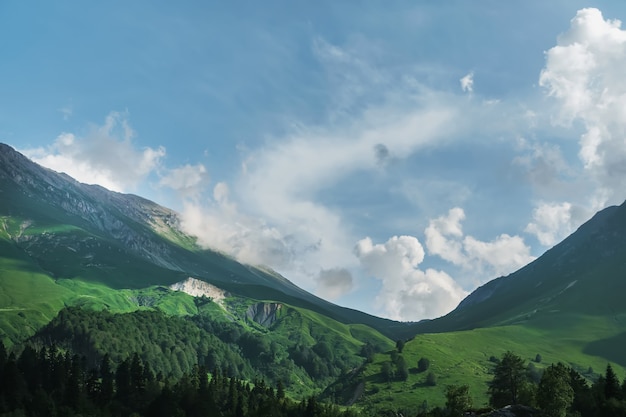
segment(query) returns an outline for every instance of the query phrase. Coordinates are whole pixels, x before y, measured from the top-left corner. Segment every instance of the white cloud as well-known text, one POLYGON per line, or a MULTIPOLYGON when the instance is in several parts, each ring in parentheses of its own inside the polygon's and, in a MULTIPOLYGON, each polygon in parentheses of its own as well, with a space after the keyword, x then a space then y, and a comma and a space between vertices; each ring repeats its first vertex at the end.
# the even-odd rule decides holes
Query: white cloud
POLYGON ((181 216, 181 225, 184 231, 198 238, 198 243, 232 256, 240 261, 254 265, 267 265, 279 269, 284 268, 293 262, 292 242, 276 228, 268 225, 261 220, 240 212, 236 204, 230 201, 228 184, 220 182, 213 188, 213 198, 205 201, 199 201, 188 199, 184 201, 181 216))
POLYGON ((53 145, 46 148, 42 148, 22 150, 23 153, 37 163, 59 172, 64 172, 81 182, 92 184, 98 184, 115 191, 122 192, 133 190, 150 174, 158 168, 161 160, 166 154, 164 147, 152 148, 148 147, 138 151, 132 142, 133 132, 124 115, 114 112, 107 116, 103 126, 94 126, 85 137, 77 137, 71 133, 64 133, 58 136, 53 145))
POLYGON ((533 211, 533 221, 527 225, 525 231, 536 236, 540 243, 545 246, 552 246, 559 242, 573 232, 580 224, 588 219, 592 213, 592 211, 568 202, 557 203, 553 202, 541 202, 533 211))
POLYGON ((579 141, 579 157, 584 166, 585 174, 596 182, 594 198, 606 198, 602 205, 619 203, 623 201, 626 187, 626 78, 623 73, 626 66, 626 32, 620 28, 621 22, 617 20, 605 20, 598 9, 589 8, 579 10, 571 22, 570 28, 558 38, 557 45, 546 52, 546 64, 540 75, 540 84, 550 96, 554 97, 560 106, 559 117, 555 121, 562 124, 568 125, 577 120, 581 121, 585 130, 579 141))
POLYGON ((421 319, 438 317, 452 310, 467 294, 451 277, 444 272, 431 269, 424 271, 420 270, 419 266, 424 258, 424 250, 417 238, 410 236, 394 236, 383 244, 374 244, 370 238, 361 239, 355 247, 354 252, 364 269, 370 274, 381 281, 382 285, 376 299, 377 308, 381 311, 384 316, 397 320, 410 321, 416 321, 421 319))
POLYGON ((470 72, 459 80, 460 82, 461 88, 463 92, 471 93, 473 92, 474 76, 473 72, 470 72))
MULTIPOLYGON (((464 234, 461 223, 465 218, 465 212, 457 207, 450 210, 447 215, 432 219, 425 231, 426 243, 429 254, 436 255, 441 258, 476 274, 485 274, 502 275, 513 272, 534 259, 530 254, 530 249, 521 237, 502 234, 491 241, 485 242, 464 234)), ((482 281, 493 278, 491 275, 481 277, 482 281)))
POLYGON ((334 268, 320 271, 316 281, 317 282, 316 293, 322 297, 329 299, 334 300, 350 292, 353 288, 353 278, 351 272, 344 268, 334 268))
POLYGON ((209 181, 209 175, 204 165, 200 164, 194 165, 186 164, 186 165, 173 169, 169 170, 166 175, 161 178, 159 182, 160 185, 173 189, 181 196, 185 198, 196 198, 203 192, 209 181))
MULTIPOLYGON (((310 290, 320 270, 353 267, 356 263, 351 251, 355 240, 349 219, 344 218, 340 208, 324 204, 319 198, 319 193, 332 189, 342 180, 363 172, 380 172, 390 160, 401 160, 423 149, 445 142, 452 132, 462 128, 470 114, 458 98, 432 91, 412 82, 408 84, 386 85, 381 100, 357 111, 349 105, 337 113, 334 106, 324 127, 295 125, 285 136, 269 138, 263 147, 242 150, 243 161, 240 176, 232 182, 230 200, 238 209, 226 213, 214 200, 205 221, 215 219, 213 226, 190 229, 204 241, 218 247, 242 260, 267 263, 300 285, 310 290), (267 246, 250 244, 256 238, 263 240, 270 238, 278 256, 265 258, 266 254, 252 252, 265 252, 267 246), (227 223, 238 225, 235 229, 224 230, 227 223), (228 216, 218 221, 220 213, 228 216)), ((344 49, 319 41, 315 45, 316 53, 331 72, 346 66, 356 66, 348 90, 336 94, 346 94, 342 106, 363 93, 356 85, 367 88, 369 79, 376 78, 375 83, 385 83, 386 78, 344 49)))

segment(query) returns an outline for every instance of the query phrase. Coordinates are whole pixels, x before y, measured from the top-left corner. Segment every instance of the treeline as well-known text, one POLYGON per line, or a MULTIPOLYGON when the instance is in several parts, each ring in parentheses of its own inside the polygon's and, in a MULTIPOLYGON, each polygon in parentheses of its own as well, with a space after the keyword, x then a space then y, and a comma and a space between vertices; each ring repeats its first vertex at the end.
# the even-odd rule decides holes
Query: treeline
POLYGON ((301 395, 307 395, 317 388, 325 387, 334 378, 346 371, 360 365, 364 359, 322 336, 315 343, 308 345, 296 339, 277 342, 275 332, 262 333, 243 326, 239 323, 216 319, 206 315, 189 316, 185 317, 169 316, 157 310, 145 310, 122 314, 114 314, 107 311, 90 311, 75 307, 69 307, 64 309, 29 342, 39 348, 53 345, 75 352, 85 357, 89 366, 96 366, 106 353, 114 363, 119 363, 127 357, 129 352, 137 352, 142 362, 151 364, 155 373, 167 377, 179 378, 197 366, 203 366, 209 369, 221 369, 227 376, 248 380, 263 379, 274 385, 280 381, 288 389, 301 395))
MULTIPOLYGON (((522 358, 511 352, 506 352, 501 359, 496 359, 493 378, 488 387, 489 401, 491 407, 498 409, 511 405, 518 406, 529 416, 555 417, 603 417, 607 416, 618 417, 626 417, 626 379, 621 383, 609 363, 605 372, 592 385, 576 370, 561 363, 551 364, 541 372, 531 363, 527 364, 522 358)), ((442 417, 447 416, 462 416, 473 407, 469 387, 465 385, 457 386, 446 386, 446 407, 422 412, 418 416, 442 417)))
POLYGON ((197 365, 205 365, 208 369, 222 368, 229 376, 251 379, 256 375, 250 362, 246 360, 237 344, 238 338, 222 340, 219 336, 201 328, 190 318, 167 315, 157 310, 141 310, 124 314, 116 314, 105 311, 94 311, 82 309, 78 307, 66 307, 31 340, 32 344, 43 346, 55 345, 76 352, 85 357, 90 365, 96 365, 106 353, 114 363, 120 363, 131 352, 137 352, 143 361, 151 364, 155 371, 164 375, 179 378, 197 365))
POLYGON ((115 368, 106 354, 97 367, 87 367, 87 358, 52 348, 35 349, 28 346, 18 355, 8 353, 0 341, 0 416, 25 416, 68 417, 86 415, 98 417, 118 416, 173 417, 219 416, 228 417, 263 416, 352 417, 354 413, 329 405, 319 403, 312 397, 298 403, 286 397, 283 386, 279 384, 275 389, 260 380, 249 383, 216 370, 210 374, 205 366, 195 366, 176 380, 164 380, 155 373, 149 363, 144 363, 137 352, 126 358, 115 368))

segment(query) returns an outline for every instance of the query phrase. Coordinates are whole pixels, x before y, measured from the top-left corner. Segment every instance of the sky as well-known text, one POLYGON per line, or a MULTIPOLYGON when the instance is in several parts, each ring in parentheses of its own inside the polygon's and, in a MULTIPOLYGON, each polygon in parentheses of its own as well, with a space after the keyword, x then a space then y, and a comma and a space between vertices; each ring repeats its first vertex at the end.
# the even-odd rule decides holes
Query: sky
POLYGON ((115 191, 140 195, 180 212, 182 228, 197 237, 199 243, 247 263, 271 267, 306 290, 338 304, 395 320, 412 321, 445 315, 476 287, 521 268, 567 236, 599 210, 626 200, 626 26, 626 2, 562 0, 393 1, 187 1, 29 2, 4 0, 0 4, 0 139, 36 162, 90 184, 99 184, 115 191))

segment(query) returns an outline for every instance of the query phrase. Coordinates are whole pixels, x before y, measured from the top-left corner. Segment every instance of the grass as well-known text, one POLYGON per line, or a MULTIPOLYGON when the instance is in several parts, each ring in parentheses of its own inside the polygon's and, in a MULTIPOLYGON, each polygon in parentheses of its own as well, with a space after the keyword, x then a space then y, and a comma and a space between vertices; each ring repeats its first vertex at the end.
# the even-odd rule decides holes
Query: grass
MULTIPOLYGON (((542 362, 533 364, 539 369, 560 361, 584 374, 591 367, 597 374, 584 376, 592 379, 605 371, 608 361, 605 353, 599 355, 588 351, 588 346, 615 334, 618 330, 612 322, 603 317, 580 316, 569 318, 577 324, 577 329, 556 326, 548 328, 515 325, 436 334, 422 334, 407 342, 402 353, 410 368, 410 373, 407 381, 390 383, 383 381, 380 372, 383 362, 390 361, 390 352, 376 355, 374 362, 368 365, 364 373, 366 387, 364 404, 376 407, 415 409, 425 400, 430 407, 445 405, 444 387, 448 385, 468 385, 476 407, 485 406, 488 402, 487 389, 494 363, 489 360, 492 356, 499 358, 508 350, 520 356, 528 363, 533 362, 537 354, 541 354, 542 362), (417 362, 423 357, 430 359, 430 367, 427 372, 417 373, 417 362), (437 378, 437 386, 431 387, 425 383, 428 372, 433 372, 437 378)), ((624 369, 613 364, 614 369, 621 379, 624 375, 624 369)), ((612 350, 620 347, 611 345, 612 350)))

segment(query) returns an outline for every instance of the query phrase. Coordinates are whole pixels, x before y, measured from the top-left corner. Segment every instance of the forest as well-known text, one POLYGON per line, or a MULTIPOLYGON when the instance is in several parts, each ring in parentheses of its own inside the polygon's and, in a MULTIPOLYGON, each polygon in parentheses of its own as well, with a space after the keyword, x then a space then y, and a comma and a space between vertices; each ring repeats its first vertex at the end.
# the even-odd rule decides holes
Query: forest
POLYGON ((0 341, 0 416, 64 416, 133 416, 160 417, 187 416, 191 417, 212 416, 236 417, 251 416, 318 416, 323 417, 354 416, 353 411, 343 411, 332 405, 319 403, 312 397, 299 402, 287 398, 281 383, 275 388, 269 386, 262 380, 244 381, 215 370, 211 373, 203 366, 197 366, 177 379, 164 379, 153 372, 149 363, 144 363, 136 352, 114 367, 108 355, 104 356, 100 364, 93 368, 87 367, 87 358, 53 348, 43 348, 39 350, 27 346, 19 355, 8 353, 5 347, 0 341))
POLYGON ((357 407, 341 407, 312 396, 300 401, 295 400, 286 395, 284 385, 279 381, 274 387, 260 379, 247 380, 229 375, 227 371, 196 364, 176 378, 154 371, 154 366, 142 360, 136 351, 117 363, 106 353, 95 366, 89 366, 87 357, 72 353, 71 349, 61 349, 55 346, 36 348, 26 344, 17 355, 14 350, 10 351, 0 341, 0 416, 119 416, 123 417, 156 416, 222 416, 226 417, 261 416, 372 416, 376 415, 430 417, 474 415, 496 415, 492 411, 511 405, 521 405, 526 416, 567 417, 626 416, 626 381, 620 382, 611 365, 607 365, 605 373, 591 384, 575 370, 561 363, 551 364, 541 372, 512 352, 507 352, 500 358, 495 359, 493 378, 487 388, 490 408, 475 409, 469 387, 450 385, 442 388, 446 394, 446 406, 417 411, 403 410, 369 410, 357 407))

